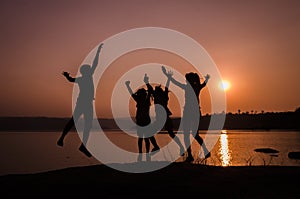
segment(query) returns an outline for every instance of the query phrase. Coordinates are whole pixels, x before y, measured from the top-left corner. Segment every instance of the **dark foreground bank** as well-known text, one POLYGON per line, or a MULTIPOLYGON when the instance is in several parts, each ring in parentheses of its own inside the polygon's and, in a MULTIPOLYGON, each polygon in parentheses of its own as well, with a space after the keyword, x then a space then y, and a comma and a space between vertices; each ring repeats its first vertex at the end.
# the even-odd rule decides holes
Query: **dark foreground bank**
POLYGON ((6 175, 0 177, 1 189, 2 196, 22 196, 37 197, 41 198, 46 197, 87 197, 108 198, 170 198, 187 197, 191 196, 199 198, 207 197, 238 198, 300 198, 300 167, 263 166, 237 167, 218 167, 185 163, 173 163, 167 167, 153 172, 145 173, 129 173, 118 171, 104 165, 68 168, 59 170, 33 174, 28 174, 6 175))

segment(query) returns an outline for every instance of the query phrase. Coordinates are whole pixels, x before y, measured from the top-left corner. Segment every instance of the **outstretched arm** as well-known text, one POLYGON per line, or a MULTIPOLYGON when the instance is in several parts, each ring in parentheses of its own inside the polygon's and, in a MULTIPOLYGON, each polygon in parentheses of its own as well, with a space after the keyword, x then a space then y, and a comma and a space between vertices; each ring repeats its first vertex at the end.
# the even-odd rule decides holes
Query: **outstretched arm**
POLYGON ((133 92, 130 86, 130 81, 126 81, 125 84, 131 96, 133 93, 133 92))
POLYGON ((101 50, 103 46, 103 43, 101 43, 98 48, 96 54, 92 65, 91 72, 93 74, 98 64, 99 56, 101 50))
MULTIPOLYGON (((169 80, 177 86, 183 89, 185 88, 185 84, 183 84, 179 82, 172 77, 173 73, 171 71, 167 72, 165 67, 163 66, 162 65, 162 70, 164 74, 168 77, 168 81, 169 80)), ((169 87, 169 85, 167 86, 166 84, 166 87, 169 87)))
POLYGON ((71 82, 75 82, 76 78, 71 77, 69 73, 68 72, 64 72, 62 73, 66 78, 67 80, 71 82))

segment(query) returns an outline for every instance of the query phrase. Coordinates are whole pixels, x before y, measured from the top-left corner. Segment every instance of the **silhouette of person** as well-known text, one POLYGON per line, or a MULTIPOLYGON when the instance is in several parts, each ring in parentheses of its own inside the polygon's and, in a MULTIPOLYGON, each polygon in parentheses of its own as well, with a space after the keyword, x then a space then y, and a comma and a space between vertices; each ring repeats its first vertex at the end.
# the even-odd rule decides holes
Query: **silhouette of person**
POLYGON ((74 110, 73 114, 71 118, 67 123, 64 128, 60 137, 57 142, 57 146, 63 146, 65 137, 71 129, 79 119, 82 114, 84 118, 83 137, 82 142, 79 148, 79 150, 85 154, 86 156, 91 157, 92 155, 85 146, 86 146, 91 128, 92 128, 93 114, 94 87, 93 79, 93 75, 96 68, 98 64, 99 55, 101 50, 103 46, 103 43, 98 47, 92 66, 85 64, 80 67, 80 72, 82 76, 74 78, 70 76, 69 72, 64 72, 62 73, 69 82, 77 83, 79 87, 79 93, 74 110))
POLYGON ((162 89, 161 85, 155 86, 155 90, 153 90, 152 86, 149 86, 148 90, 152 95, 154 99, 154 104, 157 105, 161 105, 164 109, 164 110, 155 106, 155 114, 156 120, 153 125, 156 130, 160 130, 158 126, 155 125, 159 125, 159 122, 164 120, 162 111, 166 111, 167 117, 163 126, 163 129, 167 130, 167 131, 169 135, 178 145, 180 149, 179 155, 184 155, 184 148, 180 140, 175 134, 173 130, 173 122, 171 118, 172 113, 168 107, 169 95, 169 89, 170 79, 169 77, 173 75, 169 72, 168 75, 167 81, 165 86, 165 90, 162 89))
POLYGON ((190 72, 185 74, 186 84, 181 83, 174 79, 171 72, 167 72, 164 66, 162 66, 162 70, 165 75, 177 86, 183 89, 185 93, 185 102, 184 106, 182 119, 184 136, 184 140, 186 147, 187 151, 187 155, 186 162, 193 162, 194 160, 192 155, 192 151, 190 141, 190 133, 192 133, 195 139, 203 149, 206 159, 211 155, 202 139, 198 133, 199 121, 201 114, 199 98, 200 92, 206 85, 210 77, 208 74, 205 77, 205 81, 202 83, 200 83, 200 79, 197 73, 190 72), (196 100, 193 100, 195 96, 196 96, 196 100))
MULTIPOLYGON (((151 122, 150 113, 151 99, 151 95, 146 89, 142 88, 138 89, 134 94, 130 86, 130 81, 126 81, 125 84, 130 94, 135 101, 136 103, 136 114, 135 118, 137 126, 138 145, 138 149, 139 153, 137 161, 141 161, 142 159, 142 155, 143 151, 142 149, 143 145, 143 141, 145 142, 146 154, 146 160, 149 161, 151 160, 150 153, 149 155, 150 149, 150 139, 154 140, 155 142, 155 138, 148 137, 148 136, 144 131, 142 127, 149 125, 151 122)), ((145 75, 144 79, 145 77, 146 79, 146 73, 145 75)))
MULTIPOLYGON (((154 148, 151 151, 151 155, 153 155, 158 152, 159 152, 160 148, 157 143, 154 135, 153 135, 149 137, 150 139, 150 141, 154 148)), ((149 78, 146 73, 144 76, 144 82, 146 85, 148 90, 147 90, 149 94, 149 95, 153 97, 153 89, 151 85, 149 83, 149 78)), ((151 131, 155 129, 151 128, 151 131)))

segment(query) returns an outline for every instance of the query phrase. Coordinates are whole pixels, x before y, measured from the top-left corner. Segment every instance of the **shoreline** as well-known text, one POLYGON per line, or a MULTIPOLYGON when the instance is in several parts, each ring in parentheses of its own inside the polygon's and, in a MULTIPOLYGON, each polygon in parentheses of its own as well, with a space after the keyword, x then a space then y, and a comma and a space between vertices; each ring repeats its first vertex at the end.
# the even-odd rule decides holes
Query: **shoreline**
POLYGON ((104 164, 90 166, 74 167, 31 174, 11 174, 0 176, 0 181, 3 194, 11 196, 15 194, 30 195, 30 196, 44 194, 55 196, 75 196, 89 194, 99 194, 96 196, 107 196, 111 197, 115 196, 124 198, 140 198, 146 196, 153 198, 163 196, 185 196, 236 198, 295 198, 300 196, 300 167, 294 166, 231 166, 227 167, 211 166, 187 163, 173 163, 162 169, 146 173, 128 173, 116 170, 104 164))
MULTIPOLYGON (((213 130, 261 130, 267 131, 274 130, 291 130, 300 131, 300 125, 298 121, 300 114, 299 112, 279 112, 277 113, 251 114, 223 114, 203 115, 201 118, 201 122, 199 122, 199 130, 207 130, 210 126, 210 121, 212 116, 217 117, 222 117, 219 119, 225 119, 224 124, 221 129, 210 129, 213 130)), ((66 124, 71 118, 59 117, 42 117, 0 117, 0 123, 2 124, 0 128, 0 132, 7 131, 42 131, 40 132, 49 131, 62 131, 66 124)), ((101 128, 106 130, 115 129, 120 129, 114 118, 94 118, 94 122, 100 124, 101 128)), ((121 118, 118 120, 122 121, 123 127, 125 129, 133 129, 131 118, 121 118)), ((180 126, 181 118, 179 117, 172 117, 174 128, 174 130, 178 130, 180 126)), ((97 128, 97 124, 92 128, 97 128)), ((71 130, 76 130, 75 126, 71 130)))
MULTIPOLYGON (((284 131, 289 132, 300 132, 300 129, 287 129, 281 128, 283 129, 227 129, 209 130, 212 131, 231 131, 226 134, 242 131, 243 132, 280 132, 284 131)), ((42 133, 47 132, 55 132, 59 133, 62 132, 63 128, 61 129, 27 129, 5 130, 1 130, 0 128, 0 133, 13 133, 18 132, 22 133, 33 132, 38 132, 42 133)), ((106 128, 101 130, 105 131, 104 132, 104 133, 117 132, 123 131, 123 129, 112 129, 106 128)), ((207 132, 208 131, 204 129, 200 129, 198 130, 199 134, 207 134, 202 132, 207 132)), ((156 133, 160 134, 168 134, 168 132, 164 130, 156 133)), ((174 133, 178 133, 182 134, 183 132, 180 130, 174 130, 174 133)), ((69 131, 71 132, 69 133, 77 133, 78 131, 73 129, 69 131)), ((91 133, 92 132, 98 132, 97 129, 92 129, 91 133)), ((131 129, 124 129, 128 131, 134 131, 131 129)))

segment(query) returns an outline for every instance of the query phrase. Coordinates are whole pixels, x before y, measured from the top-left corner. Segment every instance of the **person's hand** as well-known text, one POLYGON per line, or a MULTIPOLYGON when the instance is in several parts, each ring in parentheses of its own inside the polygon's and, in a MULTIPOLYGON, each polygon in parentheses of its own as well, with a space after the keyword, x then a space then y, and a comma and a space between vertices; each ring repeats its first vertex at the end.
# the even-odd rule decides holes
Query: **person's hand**
POLYGON ((69 75, 69 73, 64 71, 64 72, 61 73, 66 77, 70 76, 69 75))
POLYGON ((170 69, 166 74, 168 78, 171 78, 173 75, 173 73, 170 69))
POLYGON ((149 84, 149 78, 146 73, 144 76, 144 82, 145 84, 149 84))
POLYGON ((130 85, 130 81, 126 81, 125 83, 128 87, 130 85))
POLYGON ((98 52, 99 51, 103 48, 103 43, 101 43, 98 48, 98 52))
POLYGON ((164 66, 160 67, 162 68, 162 72, 167 76, 167 72, 165 67, 164 66))
POLYGON ((207 78, 207 81, 210 77, 210 75, 208 73, 205 77, 206 80, 207 78))

